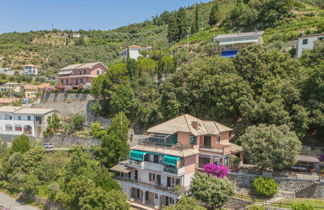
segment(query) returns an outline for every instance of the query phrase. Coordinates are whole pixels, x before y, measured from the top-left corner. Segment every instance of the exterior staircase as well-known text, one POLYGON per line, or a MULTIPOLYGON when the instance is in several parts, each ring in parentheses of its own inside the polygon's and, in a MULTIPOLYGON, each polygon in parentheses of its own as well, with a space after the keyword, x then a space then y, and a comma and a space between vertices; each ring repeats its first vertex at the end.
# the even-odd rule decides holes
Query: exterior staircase
POLYGON ((318 183, 320 182, 314 181, 312 182, 311 182, 307 185, 297 189, 296 191, 295 189, 295 194, 296 198, 307 198, 312 196, 315 191, 317 185, 321 183, 318 183))

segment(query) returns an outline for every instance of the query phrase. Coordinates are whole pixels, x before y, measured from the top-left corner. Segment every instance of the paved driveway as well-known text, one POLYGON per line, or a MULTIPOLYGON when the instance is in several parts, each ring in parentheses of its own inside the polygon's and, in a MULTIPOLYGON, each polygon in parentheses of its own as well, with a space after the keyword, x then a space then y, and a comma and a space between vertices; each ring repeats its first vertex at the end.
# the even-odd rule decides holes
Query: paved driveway
POLYGON ((6 208, 10 209, 11 210, 40 210, 40 208, 24 204, 17 201, 16 199, 9 196, 4 193, 0 192, 0 210, 2 206, 3 207, 6 207, 5 210, 7 210, 6 208))

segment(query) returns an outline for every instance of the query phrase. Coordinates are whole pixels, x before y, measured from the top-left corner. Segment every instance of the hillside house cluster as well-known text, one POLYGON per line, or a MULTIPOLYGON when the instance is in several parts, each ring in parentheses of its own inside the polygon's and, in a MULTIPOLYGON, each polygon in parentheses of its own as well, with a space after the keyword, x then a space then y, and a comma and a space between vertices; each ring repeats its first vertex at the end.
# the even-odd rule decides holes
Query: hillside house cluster
POLYGON ((67 88, 73 88, 78 87, 81 85, 89 85, 92 83, 93 79, 106 72, 107 68, 105 65, 99 62, 98 62, 93 63, 73 64, 72 64, 61 69, 59 73, 58 74, 57 82, 67 88))
POLYGON ((176 203, 180 196, 174 192, 174 187, 178 185, 182 186, 185 191, 189 189, 190 184, 196 170, 201 170, 204 164, 211 163, 230 167, 231 163, 230 159, 231 155, 236 155, 243 159, 242 147, 229 142, 232 129, 214 121, 204 121, 190 115, 185 114, 155 126, 147 130, 148 136, 137 145, 132 147, 129 156, 129 160, 123 162, 111 168, 112 171, 117 172, 117 179, 121 184, 123 192, 126 193, 131 202, 136 201, 155 208, 159 208, 176 203))
POLYGON ((24 134, 25 135, 35 137, 42 137, 44 132, 47 128, 47 118, 57 111, 53 109, 29 108, 20 107, 12 106, 4 106, 0 108, 0 134, 5 135, 10 135, 15 136, 24 134))

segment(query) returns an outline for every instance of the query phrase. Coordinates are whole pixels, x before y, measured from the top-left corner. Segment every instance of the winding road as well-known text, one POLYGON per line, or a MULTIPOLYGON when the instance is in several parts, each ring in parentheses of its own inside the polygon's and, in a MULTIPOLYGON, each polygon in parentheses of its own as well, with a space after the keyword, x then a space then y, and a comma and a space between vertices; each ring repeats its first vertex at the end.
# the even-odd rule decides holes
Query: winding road
POLYGON ((18 201, 14 198, 2 192, 0 192, 0 209, 7 210, 39 210, 41 209, 30 205, 25 204, 18 201))

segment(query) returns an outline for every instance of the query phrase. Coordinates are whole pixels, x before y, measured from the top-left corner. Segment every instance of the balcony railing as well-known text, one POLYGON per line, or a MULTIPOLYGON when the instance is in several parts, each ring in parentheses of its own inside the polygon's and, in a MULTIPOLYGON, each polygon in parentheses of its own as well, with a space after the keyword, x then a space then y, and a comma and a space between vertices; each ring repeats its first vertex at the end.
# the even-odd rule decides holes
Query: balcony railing
POLYGON ((169 167, 163 167, 163 171, 168 173, 177 174, 178 172, 177 168, 169 167))

